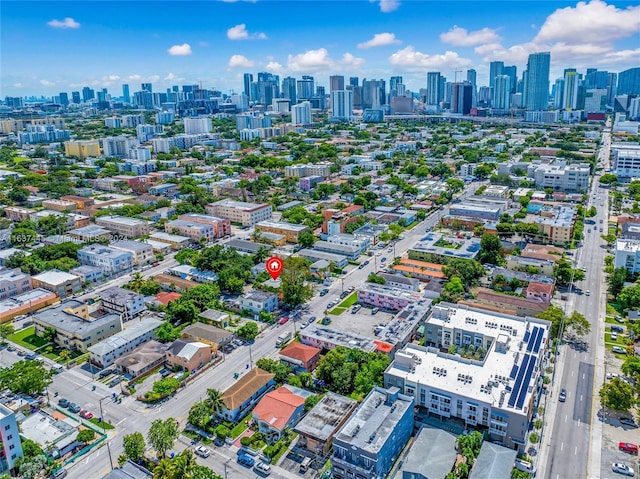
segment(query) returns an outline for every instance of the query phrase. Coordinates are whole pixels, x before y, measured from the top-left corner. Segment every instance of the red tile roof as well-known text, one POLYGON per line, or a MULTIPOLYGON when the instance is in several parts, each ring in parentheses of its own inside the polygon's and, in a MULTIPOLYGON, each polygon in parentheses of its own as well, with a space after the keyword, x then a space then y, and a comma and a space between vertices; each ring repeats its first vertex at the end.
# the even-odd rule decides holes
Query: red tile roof
POLYGON ((162 292, 157 294, 156 299, 161 303, 167 306, 169 302, 176 300, 181 297, 181 293, 171 292, 162 292))
POLYGON ((280 355, 288 357, 305 363, 313 358, 322 351, 318 348, 310 346, 298 342, 294 342, 289 345, 280 351, 280 355))
POLYGON ((283 386, 265 395, 255 407, 253 411, 253 416, 259 420, 267 423, 270 427, 282 431, 291 417, 299 407, 303 406, 305 402, 305 398, 297 395, 287 388, 283 386))
POLYGON ((530 282, 526 290, 531 293, 547 293, 548 296, 552 295, 554 290, 554 286, 550 284, 547 284, 535 282, 530 282))

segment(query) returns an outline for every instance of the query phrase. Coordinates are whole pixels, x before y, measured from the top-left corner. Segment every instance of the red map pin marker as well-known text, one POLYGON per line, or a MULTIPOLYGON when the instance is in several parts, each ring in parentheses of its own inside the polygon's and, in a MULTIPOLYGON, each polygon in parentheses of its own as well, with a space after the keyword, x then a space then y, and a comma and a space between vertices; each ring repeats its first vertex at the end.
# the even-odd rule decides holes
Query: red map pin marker
POLYGON ((266 268, 268 272, 274 280, 277 280, 281 273, 284 265, 282 259, 275 256, 270 258, 266 262, 266 268))

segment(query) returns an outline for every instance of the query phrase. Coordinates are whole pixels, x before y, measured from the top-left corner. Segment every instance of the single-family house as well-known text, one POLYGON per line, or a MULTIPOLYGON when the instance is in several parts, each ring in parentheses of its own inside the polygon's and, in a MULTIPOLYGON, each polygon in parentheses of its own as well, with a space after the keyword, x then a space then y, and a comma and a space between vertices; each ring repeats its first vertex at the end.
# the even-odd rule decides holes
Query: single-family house
POLYGON ((236 421, 242 418, 245 414, 262 396, 266 392, 275 386, 275 375, 259 368, 254 368, 244 375, 223 393, 221 397, 223 406, 217 415, 226 420, 236 421))

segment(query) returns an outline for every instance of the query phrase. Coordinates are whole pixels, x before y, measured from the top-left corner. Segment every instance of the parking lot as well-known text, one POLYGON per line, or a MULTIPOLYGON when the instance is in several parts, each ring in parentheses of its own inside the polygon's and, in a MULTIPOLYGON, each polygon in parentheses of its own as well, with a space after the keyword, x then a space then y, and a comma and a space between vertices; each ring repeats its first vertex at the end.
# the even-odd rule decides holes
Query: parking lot
POLYGON ((353 307, 351 307, 343 313, 339 315, 329 315, 332 321, 330 326, 353 333, 374 338, 374 331, 377 326, 382 323, 386 323, 393 318, 395 314, 380 310, 376 314, 372 314, 372 307, 364 306, 354 314, 352 313, 353 307))

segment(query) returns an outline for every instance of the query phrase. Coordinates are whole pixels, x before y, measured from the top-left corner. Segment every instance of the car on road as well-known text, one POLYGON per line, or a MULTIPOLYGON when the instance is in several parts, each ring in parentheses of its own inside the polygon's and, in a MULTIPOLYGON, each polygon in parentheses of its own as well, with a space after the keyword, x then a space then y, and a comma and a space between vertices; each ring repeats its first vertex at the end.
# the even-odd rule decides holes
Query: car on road
POLYGON ((613 345, 612 350, 613 353, 624 354, 626 353, 626 350, 622 347, 618 346, 614 346, 613 345))
POLYGON ((289 320, 289 318, 288 316, 284 316, 277 322, 281 325, 282 325, 286 324, 289 320))
POLYGON ((9 346, 7 349, 7 350, 12 352, 16 351, 16 347, 14 346, 9 346))
POLYGON ((567 390, 564 388, 562 388, 559 395, 559 401, 561 402, 565 402, 567 397, 567 390))
POLYGON ((80 417, 81 417, 88 420, 92 418, 93 418, 93 414, 87 410, 84 410, 84 409, 79 412, 80 417))
POLYGON ((631 477, 633 477, 635 472, 634 471, 631 467, 625 464, 621 463, 613 463, 612 466, 612 471, 617 473, 631 477))
POLYGON ((51 479, 63 479, 67 477, 67 470, 63 468, 60 468, 53 472, 52 473, 49 477, 51 479))
POLYGON ((586 266, 584 266, 580 269, 584 272, 588 271, 587 270, 586 266))
POLYGON ((115 378, 109 383, 109 387, 113 387, 120 383, 123 379, 123 377, 121 376, 119 376, 115 378))
POLYGON ((334 307, 336 303, 335 301, 332 301, 327 304, 327 309, 330 309, 334 307))
POLYGON ((201 446, 196 447, 194 450, 195 454, 203 458, 205 458, 209 457, 211 453, 209 449, 201 445, 201 446))
POLYGON ((38 358, 38 354, 36 353, 30 353, 25 355, 25 359, 30 360, 34 360, 38 358))
POLYGON ((586 290, 585 294, 588 296, 590 296, 591 293, 590 290, 586 290))
POLYGON ((68 406, 68 410, 73 413, 79 413, 81 410, 80 406, 75 403, 70 403, 68 406))
POLYGON ((343 291, 340 295, 340 299, 344 299, 345 298, 349 295, 349 291, 343 291))
POLYGON ((250 456, 246 454, 242 454, 238 456, 237 461, 240 464, 246 467, 250 468, 254 465, 255 461, 255 459, 250 456))
POLYGON ((361 263, 358 267, 358 269, 363 269, 365 267, 364 263, 361 263))
POLYGON ((324 289, 322 289, 319 294, 320 296, 324 296, 324 295, 328 294, 329 290, 326 288, 324 289))
POLYGON ((381 262, 386 262, 387 258, 386 257, 382 257, 381 260, 381 262))
POLYGON ((58 405, 63 408, 67 408, 68 407, 70 403, 67 399, 63 398, 62 398, 58 400, 58 405))
POLYGON ((637 455, 638 453, 638 445, 632 443, 624 442, 620 442, 619 445, 619 450, 633 454, 637 455))
POLYGON ((254 467, 254 471, 264 476, 267 476, 271 474, 271 466, 263 462, 257 462, 254 467))
POLYGON ((311 316, 307 321, 308 324, 311 324, 312 323, 317 319, 316 316, 311 316))
POLYGON ((629 417, 621 417, 619 420, 621 424, 636 428, 638 427, 638 425, 634 420, 633 418, 629 417))
POLYGON ((369 260, 365 260, 363 264, 365 265, 365 266, 369 264, 369 260))

